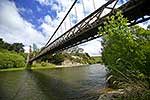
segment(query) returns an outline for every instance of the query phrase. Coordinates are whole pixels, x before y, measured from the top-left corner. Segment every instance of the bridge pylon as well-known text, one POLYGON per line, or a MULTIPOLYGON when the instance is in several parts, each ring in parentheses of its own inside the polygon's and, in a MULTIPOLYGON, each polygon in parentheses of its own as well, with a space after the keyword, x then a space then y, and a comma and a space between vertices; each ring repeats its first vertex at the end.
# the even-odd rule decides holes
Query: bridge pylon
POLYGON ((30 44, 29 48, 29 52, 27 56, 26 64, 26 66, 27 64, 26 69, 31 69, 32 62, 30 62, 31 55, 32 49, 30 48, 32 48, 30 44))

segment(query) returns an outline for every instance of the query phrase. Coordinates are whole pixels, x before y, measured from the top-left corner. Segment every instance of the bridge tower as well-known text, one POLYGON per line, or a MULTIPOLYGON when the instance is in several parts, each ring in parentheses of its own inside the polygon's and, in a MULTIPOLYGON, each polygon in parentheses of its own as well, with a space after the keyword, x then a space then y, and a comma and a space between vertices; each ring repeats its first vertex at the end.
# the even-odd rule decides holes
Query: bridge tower
POLYGON ((27 66, 27 69, 30 69, 32 64, 32 63, 28 61, 30 61, 32 49, 30 48, 32 48, 30 44, 29 49, 29 53, 27 54, 27 58, 26 62, 27 66))

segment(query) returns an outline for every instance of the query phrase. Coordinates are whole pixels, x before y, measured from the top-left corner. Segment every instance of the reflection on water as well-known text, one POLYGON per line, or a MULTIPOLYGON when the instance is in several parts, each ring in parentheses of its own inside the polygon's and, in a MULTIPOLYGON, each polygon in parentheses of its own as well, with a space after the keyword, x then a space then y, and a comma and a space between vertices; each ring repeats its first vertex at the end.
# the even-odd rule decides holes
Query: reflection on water
POLYGON ((64 68, 54 69, 37 70, 31 71, 22 71, 4 72, 0 72, 0 100, 97 100, 98 96, 99 96, 96 92, 96 90, 102 88, 106 86, 105 79, 106 74, 105 67, 97 64, 98 65, 93 65, 81 67, 64 68))

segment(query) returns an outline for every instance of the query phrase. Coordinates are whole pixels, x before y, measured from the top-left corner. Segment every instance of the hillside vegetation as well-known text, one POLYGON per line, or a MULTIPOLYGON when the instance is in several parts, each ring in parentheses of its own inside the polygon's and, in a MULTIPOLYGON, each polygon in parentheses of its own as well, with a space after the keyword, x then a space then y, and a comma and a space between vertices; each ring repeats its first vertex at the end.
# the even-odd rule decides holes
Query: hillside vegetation
POLYGON ((17 43, 11 44, 4 42, 1 38, 0 40, 0 69, 13 68, 25 67, 26 65, 25 66, 26 53, 25 55, 23 47, 22 43, 17 43))
POLYGON ((47 62, 52 63, 57 65, 61 65, 64 61, 68 60, 73 63, 88 64, 92 64, 101 63, 102 61, 100 56, 96 57, 91 57, 86 53, 76 53, 78 52, 74 53, 68 53, 64 52, 66 53, 58 53, 51 55, 47 55, 38 60, 37 62, 47 62))

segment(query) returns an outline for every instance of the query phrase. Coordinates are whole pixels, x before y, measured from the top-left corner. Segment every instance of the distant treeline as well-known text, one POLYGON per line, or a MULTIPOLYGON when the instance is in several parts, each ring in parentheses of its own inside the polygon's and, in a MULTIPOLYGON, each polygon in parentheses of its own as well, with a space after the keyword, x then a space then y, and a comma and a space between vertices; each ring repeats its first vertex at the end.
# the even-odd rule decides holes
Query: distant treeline
POLYGON ((25 46, 21 43, 16 43, 10 44, 6 42, 5 43, 1 37, 0 40, 0 49, 5 49, 9 51, 14 51, 18 53, 23 52, 24 52, 24 48, 23 47, 25 46))

